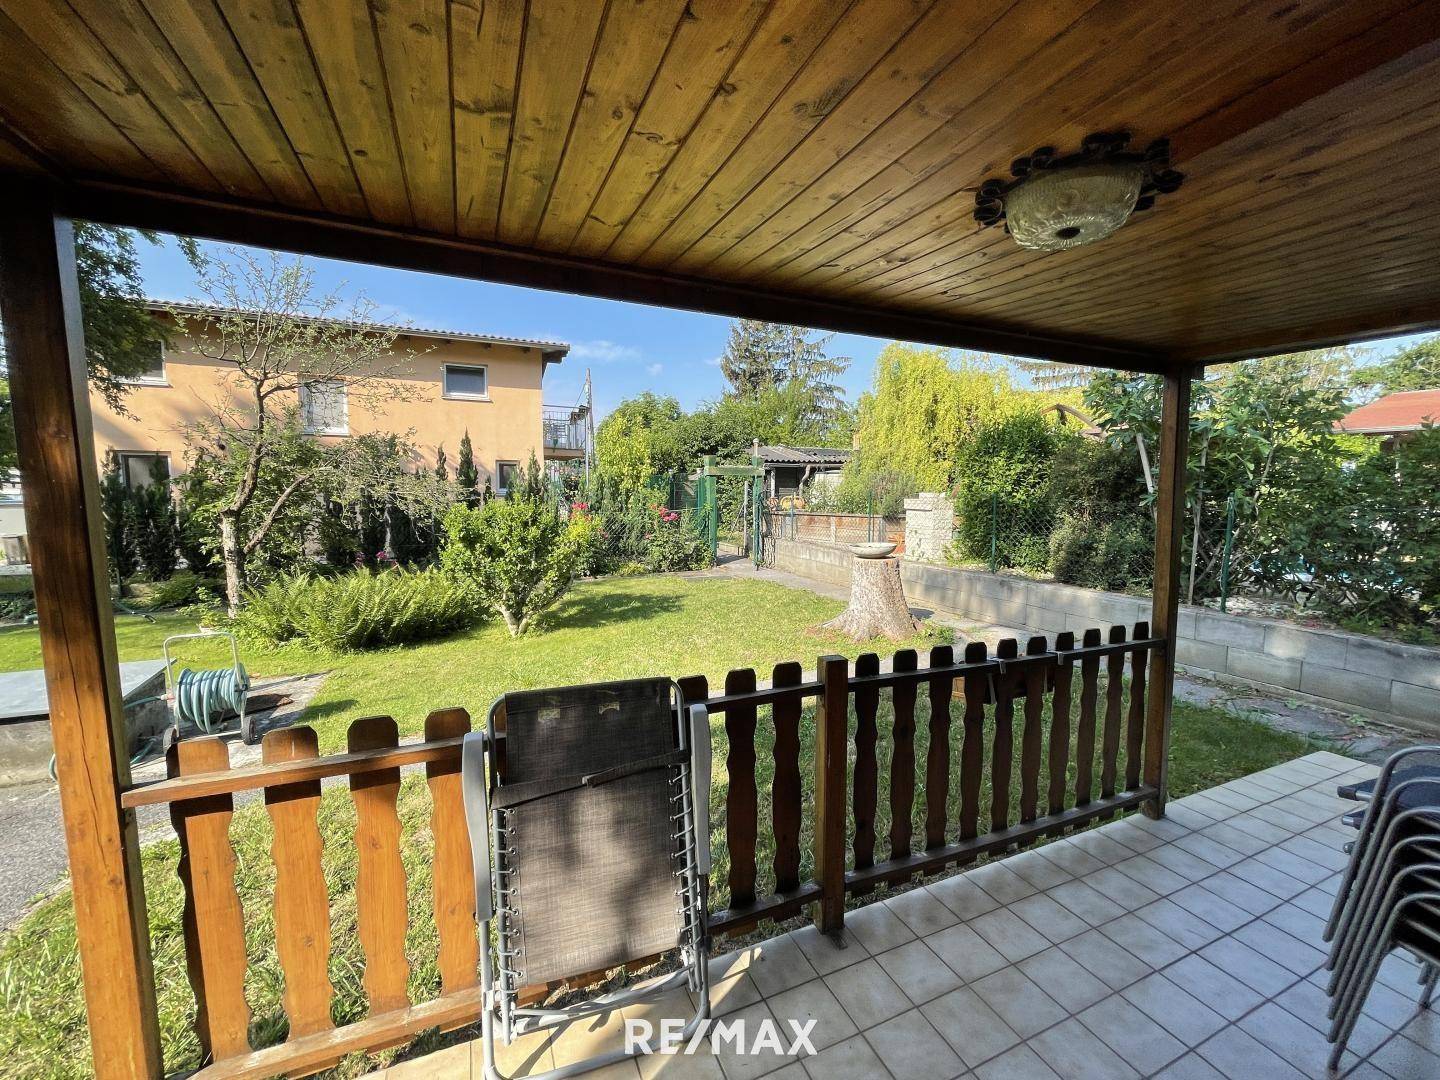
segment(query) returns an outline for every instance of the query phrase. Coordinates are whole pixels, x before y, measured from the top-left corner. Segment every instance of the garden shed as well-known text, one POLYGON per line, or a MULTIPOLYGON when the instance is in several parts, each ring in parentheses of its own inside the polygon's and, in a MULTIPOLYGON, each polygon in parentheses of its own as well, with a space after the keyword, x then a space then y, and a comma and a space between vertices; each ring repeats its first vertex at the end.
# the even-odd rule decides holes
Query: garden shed
MULTIPOLYGON (((1430 0, 1221 0, 1166 9, 1126 2, 998 0, 724 0, 318 3, 4 0, 0 15, 0 295, 95 1067, 101 1077, 160 1077, 162 1063, 134 806, 170 800, 195 844, 217 843, 213 816, 232 793, 425 764, 439 800, 458 756, 457 717, 433 716, 427 742, 227 771, 217 762, 146 789, 131 785, 101 533, 71 219, 85 219, 427 272, 1164 376, 1153 609, 1145 635, 1093 646, 1134 670, 1132 775, 1109 778, 1110 794, 1036 818, 1029 788, 1030 821, 963 838, 893 836, 895 857, 866 868, 846 867, 846 701, 883 677, 822 662, 817 680, 768 698, 821 710, 814 879, 716 918, 721 930, 815 904, 820 929, 837 930, 851 892, 1138 806, 1164 816, 1190 386, 1206 364, 1440 327, 1434 163, 1440 142, 1440 4, 1430 0), (1087 215, 1068 218, 1054 181, 1084 177, 1087 215)), ((245 1030, 232 898, 218 875, 195 874, 192 968, 211 1077, 301 1072, 428 1027, 467 1023, 480 1007, 462 894, 439 906, 447 992, 430 1003, 380 993, 368 1018, 336 1029, 326 1008, 300 1001, 286 1043, 252 1049, 245 1030)), ((1056 653, 1043 640, 1032 658, 1009 658, 1010 670, 1040 672, 1027 700, 1036 702, 1056 653)), ((754 722, 756 701, 728 684, 732 723, 754 722)), ((1334 775, 1314 762, 1286 774, 1292 791, 1334 775)), ((463 869, 463 833, 436 861, 463 869)))

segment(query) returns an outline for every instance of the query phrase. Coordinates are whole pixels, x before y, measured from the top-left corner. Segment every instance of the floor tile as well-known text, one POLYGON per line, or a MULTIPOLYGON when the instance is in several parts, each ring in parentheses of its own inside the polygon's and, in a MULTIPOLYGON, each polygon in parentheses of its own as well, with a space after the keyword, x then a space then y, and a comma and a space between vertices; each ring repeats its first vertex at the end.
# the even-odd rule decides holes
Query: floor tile
POLYGON ((1092 930, 1061 945, 1061 949, 1094 976, 1104 982, 1113 989, 1122 988, 1150 973, 1150 967, 1097 930, 1092 930))
POLYGON ((1057 943, 1082 933, 1089 928, 1089 924, 1068 911, 1048 894, 1039 893, 1016 902, 1009 909, 1045 937, 1049 942, 1057 943))
POLYGON ((1235 849, 1216 839, 1202 833, 1189 835, 1174 842, 1174 847, 1199 858, 1217 869, 1223 869, 1243 859, 1247 853, 1235 849))
POLYGON ((1230 936, 1219 940, 1199 951, 1199 955, 1232 976, 1266 997, 1271 997, 1280 993, 1295 981, 1298 976, 1230 936))
POLYGON ((1202 813, 1181 801, 1171 803, 1167 806, 1166 813, 1167 818, 1175 821, 1194 831, 1202 830, 1216 823, 1217 817, 1215 813, 1202 813))
POLYGON ((1092 1006, 1079 1015, 1080 1021, 1132 1067, 1144 1074, 1155 1072, 1184 1053, 1187 1048, 1118 994, 1092 1006))
POLYGON ((821 1051, 816 1056, 806 1056, 802 1061, 808 1076, 813 1080, 876 1080, 887 1075, 887 1071, 870 1045, 860 1034, 856 1035, 821 1051))
POLYGON ((1100 927, 1100 931, 1112 940, 1135 955, 1152 969, 1159 969, 1183 957, 1189 950, 1133 913, 1100 927))
POLYGON ((1370 1057, 1370 1062, 1397 1080, 1431 1080, 1440 1075, 1440 1055, 1427 1050, 1403 1035, 1398 1035, 1387 1042, 1370 1057))
POLYGON ((1139 1075, 1077 1019, 1073 1017, 1028 1040, 1028 1044, 1063 1080, 1135 1080, 1139 1075))
POLYGON ((1081 880, 1111 901, 1128 910, 1132 910, 1154 901, 1160 894, 1138 882, 1112 865, 1102 871, 1089 875, 1081 880))
POLYGON ((1223 935, 1221 931, 1194 913, 1167 899, 1163 899, 1138 910, 1135 914, 1189 951, 1194 951, 1223 935))
MULTIPOLYGON (((1332 1047, 1324 1038, 1317 1038, 1317 1032, 1310 1026, 1273 1002, 1264 1005, 1240 1021, 1238 1026, 1273 1051, 1289 1064, 1307 1076, 1325 1076, 1332 1047)), ((1358 1058, 1350 1054, 1350 1060, 1342 1059, 1342 1070, 1357 1062, 1358 1058)))
POLYGON ((1302 977, 1318 969, 1325 962, 1325 954, 1318 949, 1301 941, 1280 928, 1262 920, 1248 924, 1233 933, 1233 938, 1246 944, 1263 956, 1302 977))
POLYGON ((1070 1013, 1076 1013, 1109 995, 1111 991, 1109 987, 1060 948, 1054 947, 1020 962, 1018 968, 1070 1013))
MULTIPOLYGON (((1297 834, 1297 829, 1283 828, 1273 822, 1258 816, 1256 811, 1230 818, 1227 824, 1264 842, 1267 846, 1277 844, 1297 834)), ((1313 827, 1306 823, 1306 828, 1313 827)))
POLYGON ((468 1043, 459 1043, 426 1053, 422 1056, 394 1063, 382 1072, 383 1080, 472 1080, 472 1050, 468 1043))
POLYGON ((1007 959, 993 948, 973 929, 971 924, 960 924, 927 938, 925 942, 935 954, 965 982, 971 982, 1005 966, 1007 959))
POLYGON ((951 1080, 965 1071, 966 1065, 918 1009, 912 1010, 865 1032, 864 1037, 884 1065, 893 1075, 910 1080, 951 1080))
POLYGON ((1050 943, 1041 935, 1008 909, 1001 908, 981 916, 967 924, 1008 961, 1013 963, 1047 948, 1050 943))
POLYGON ((1071 881, 1049 890, 1046 894, 1064 909, 1091 926, 1098 926, 1124 913, 1124 909, 1103 895, 1085 881, 1071 881))
POLYGON ((1187 851, 1174 844, 1168 844, 1149 853, 1147 857, 1191 882, 1199 881, 1213 874, 1217 868, 1214 864, 1187 851))
POLYGON ((815 978, 817 974, 792 936, 788 934, 761 942, 756 948, 754 957, 746 970, 761 993, 768 997, 815 978))
POLYGON ((1037 888, 1007 868, 1002 861, 995 861, 969 872, 970 879, 977 884, 1001 904, 1007 904, 1036 892, 1037 888))
POLYGON ((1021 1040, 971 988, 965 987, 950 993, 922 1007, 921 1012, 966 1064, 972 1067, 999 1055, 1021 1040))
POLYGON ((938 957, 924 941, 916 940, 880 955, 876 960, 912 1003, 918 1005, 959 987, 962 983, 961 977, 938 957))
POLYGON ((1307 886, 1312 886, 1325 879, 1333 870, 1310 861, 1282 847, 1276 847, 1257 854, 1253 858, 1268 865, 1307 886))
POLYGON ((1007 857, 1003 864, 1038 890, 1049 889, 1070 879, 1071 875, 1054 863, 1044 857, 1043 848, 1033 848, 1007 857))
MULTIPOLYGON (((1323 1036, 1328 1034, 1331 1022, 1327 1015, 1330 999, 1322 988, 1308 981, 1302 980, 1275 998, 1274 1002, 1287 1012, 1301 1020, 1323 1036)), ((1390 1037, 1392 1031, 1364 1013, 1358 1018, 1347 1047, 1361 1057, 1369 1055, 1390 1037)))
POLYGON ((1188 1047, 1194 1047, 1226 1026, 1227 1020, 1206 1006, 1180 986, 1162 974, 1156 973, 1123 990, 1121 995, 1135 1007, 1188 1047))
POLYGON ((1142 829, 1164 840, 1173 842, 1192 834, 1192 830, 1184 824, 1170 817, 1154 819, 1146 817, 1142 814, 1136 814, 1126 819, 1127 823, 1134 827, 1142 829))
POLYGON ((759 1002, 762 996, 747 971, 740 974, 717 980, 712 979, 710 987, 710 995, 712 1015, 719 1016, 733 1012, 759 1002))
POLYGON ((926 888, 962 920, 968 920, 998 907, 999 903, 966 875, 958 875, 935 882, 926 888))
POLYGON ((816 1022, 809 1037, 817 1051, 857 1033, 858 1029, 840 1002, 823 981, 816 979, 780 993, 766 996, 766 1005, 787 1032, 789 1020, 802 1024, 812 1019, 816 1022))
POLYGON ((822 934, 813 926, 808 926, 792 932, 790 936, 801 950, 816 972, 823 975, 862 961, 869 956, 869 952, 850 929, 843 930, 838 940, 828 935, 822 934))
POLYGON ((1214 824, 1201 832, 1200 836, 1214 841, 1245 856, 1255 854, 1265 849, 1269 842, 1237 827, 1232 822, 1214 824))
POLYGON ((1170 896, 1170 901, 1222 931, 1230 932, 1249 921, 1255 916, 1210 891, 1202 884, 1197 884, 1178 891, 1170 896))
POLYGON ((1207 1061, 1231 1080, 1303 1080, 1305 1076, 1237 1026, 1231 1026, 1218 1033, 1200 1047, 1198 1051, 1207 1061))
POLYGON ((862 1031, 910 1009, 913 1005, 886 971, 874 958, 824 977, 824 982, 839 1001, 857 1027, 862 1031))
POLYGON ((1074 877, 1080 877, 1104 868, 1107 864, 1067 838, 1046 845, 1040 850, 1042 855, 1074 877))
POLYGON ((1191 955, 1166 968, 1163 973, 1192 996, 1228 1020, 1235 1021, 1264 1001, 1261 994, 1199 955, 1191 955))
POLYGON ((1068 1013, 1017 967, 1007 967, 974 983, 973 988, 990 1007, 1022 1038, 1027 1038, 1065 1019, 1068 1013))
POLYGON ((1322 867, 1331 872, 1344 870, 1349 862, 1348 857, 1340 847, 1324 843, 1314 837, 1313 829, 1311 833, 1295 837, 1281 844, 1281 848, 1322 867))
POLYGON ((1333 896, 1317 888, 1311 888, 1293 898, 1290 902, 1324 921, 1328 921, 1333 908, 1334 900, 1333 896))
POLYGON ((1206 879, 1201 886, 1254 916, 1262 915, 1282 903, 1281 898, 1249 882, 1236 877, 1229 871, 1224 871, 1206 879))
POLYGON ((926 888, 916 888, 891 898, 885 902, 917 936, 924 937, 955 924, 960 918, 926 888))
POLYGON ((1135 852, 1097 830, 1091 830, 1070 836, 1067 841, 1107 866, 1132 856, 1135 852))
POLYGON ((1326 919, 1307 911, 1293 903, 1288 903, 1275 908, 1262 917, 1265 922, 1278 927, 1301 941, 1323 950, 1326 946, 1323 937, 1326 919))
POLYGON ((1161 865, 1147 855, 1139 855, 1132 859, 1116 864, 1115 868, 1159 895, 1166 895, 1190 884, 1190 880, 1161 865))
POLYGON ((1154 1076, 1151 1080, 1226 1080, 1225 1076, 1217 1070, 1197 1053, 1192 1052, 1179 1059, 1154 1076))
POLYGON ((1144 853, 1162 845, 1165 841, 1161 838, 1135 826, 1126 821, 1121 821, 1103 827, 1100 831, 1119 843, 1137 853, 1144 853))
POLYGON ((1022 1044, 977 1068, 974 1074, 977 1080, 1061 1080, 1032 1049, 1022 1044))
POLYGON ((1271 824, 1289 835, 1295 835, 1306 831, 1317 823, 1313 817, 1301 816, 1282 809, 1277 802, 1260 806, 1249 812, 1248 815, 1271 824))
POLYGON ((845 928, 863 945, 870 955, 878 954, 914 939, 916 935, 909 928, 889 907, 880 903, 874 903, 845 913, 845 928))
MULTIPOLYGON (((739 1053, 736 1042, 719 1038, 712 1038, 713 1055, 720 1065, 727 1080, 749 1080, 770 1073, 792 1063, 800 1070, 797 1058, 765 1047, 760 1054, 747 1053, 753 1048, 754 1033, 762 1022, 768 1020, 773 1022, 775 1018, 763 1002, 751 1005, 725 1018, 725 1023, 731 1026, 743 1021, 743 1030, 749 1033, 749 1042, 744 1047, 745 1053, 739 1053)), ((782 1033, 788 1034, 790 1028, 781 1021, 780 1026, 782 1033)))

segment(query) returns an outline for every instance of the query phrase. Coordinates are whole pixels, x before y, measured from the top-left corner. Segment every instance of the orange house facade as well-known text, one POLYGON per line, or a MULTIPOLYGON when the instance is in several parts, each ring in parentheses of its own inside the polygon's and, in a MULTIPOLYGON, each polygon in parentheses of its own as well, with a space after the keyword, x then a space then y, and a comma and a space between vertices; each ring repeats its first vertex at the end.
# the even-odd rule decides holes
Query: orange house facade
MULTIPOLYGON (((301 389, 298 403, 304 431, 326 442, 369 433, 395 433, 415 446, 415 468, 433 467, 443 447, 453 473, 462 439, 468 432, 482 483, 502 492, 533 455, 537 461, 575 456, 563 434, 545 420, 541 386, 548 367, 561 361, 570 347, 563 343, 504 338, 448 331, 393 327, 376 327, 398 335, 385 378, 406 388, 393 396, 350 392, 343 382, 312 383, 301 389)), ((153 368, 132 381, 119 412, 92 391, 96 456, 102 469, 118 465, 130 485, 146 483, 156 459, 161 459, 172 476, 184 473, 188 451, 187 431, 222 408, 244 408, 230 363, 203 355, 192 338, 177 332, 163 348, 153 368)))

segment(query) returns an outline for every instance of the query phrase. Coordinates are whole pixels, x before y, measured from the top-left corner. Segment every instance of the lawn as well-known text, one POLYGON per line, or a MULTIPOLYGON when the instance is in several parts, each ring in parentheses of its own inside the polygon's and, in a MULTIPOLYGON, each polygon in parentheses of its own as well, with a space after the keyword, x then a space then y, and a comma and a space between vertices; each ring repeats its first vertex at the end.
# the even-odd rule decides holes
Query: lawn
MULTIPOLYGON (((763 673, 776 661, 794 658, 811 665, 816 654, 839 651, 853 656, 864 647, 811 635, 807 628, 837 613, 838 602, 761 582, 670 577, 653 577, 582 584, 554 614, 547 633, 516 641, 491 626, 443 642, 361 656, 317 657, 298 650, 246 650, 246 662, 259 674, 331 669, 325 688, 309 710, 326 748, 339 747, 349 718, 391 712, 407 733, 415 733, 429 708, 461 703, 478 715, 502 689, 657 673, 706 673, 716 686, 730 667, 754 666, 763 673)), ((17 1078, 87 1076, 89 1064, 72 909, 67 893, 41 904, 0 946, 0 1058, 17 1078)), ((1227 711, 1176 703, 1171 778, 1174 798, 1306 752, 1306 742, 1227 711)), ((284 981, 273 952, 269 818, 253 803, 238 809, 232 827, 250 963, 247 985, 256 1046, 280 1040, 286 1029, 280 1002, 284 981)), ((186 1070, 200 1063, 191 1024, 194 1002, 185 977, 177 844, 168 841, 148 845, 143 860, 167 1069, 186 1070)), ((335 1021, 342 1024, 364 1016, 363 961, 355 931, 353 808, 345 791, 332 788, 323 798, 321 827, 332 910, 332 981, 336 989, 335 1021)), ((438 993, 429 868, 429 798, 422 779, 411 775, 402 786, 401 805, 411 914, 408 945, 414 1001, 438 993)), ((711 907, 725 906, 728 859, 723 830, 725 736, 718 717, 715 730, 716 783, 711 807, 716 843, 711 907)), ((762 890, 771 882, 769 832, 770 747, 768 710, 762 710, 758 730, 760 842, 757 858, 762 890)), ((159 640, 184 626, 170 617, 151 624, 126 619, 118 629, 123 659, 158 655, 159 640)), ((0 667, 31 667, 38 660, 33 631, 0 632, 0 667)), ((877 836, 887 836, 890 705, 882 699, 877 756, 882 765, 877 836)), ((808 709, 802 719, 802 772, 809 796, 814 715, 808 709)), ((917 709, 917 761, 923 778, 928 707, 923 694, 917 709)), ((347 1061, 335 1074, 349 1077, 384 1063, 393 1053, 347 1061)), ((437 1036, 427 1034, 407 1054, 437 1045, 437 1036)), ((917 824, 924 813, 922 783, 915 803, 917 824)), ((803 873, 810 874, 808 819, 803 873)))

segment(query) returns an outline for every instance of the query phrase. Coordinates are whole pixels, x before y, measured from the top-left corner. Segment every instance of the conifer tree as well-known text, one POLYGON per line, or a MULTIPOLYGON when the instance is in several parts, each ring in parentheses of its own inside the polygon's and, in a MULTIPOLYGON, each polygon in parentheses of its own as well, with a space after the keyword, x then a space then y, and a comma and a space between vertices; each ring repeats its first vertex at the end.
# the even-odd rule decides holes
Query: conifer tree
POLYGON ((474 506, 479 502, 478 490, 479 476, 478 469, 475 463, 472 443, 467 428, 461 440, 456 470, 456 481, 461 490, 461 498, 467 505, 474 506))

